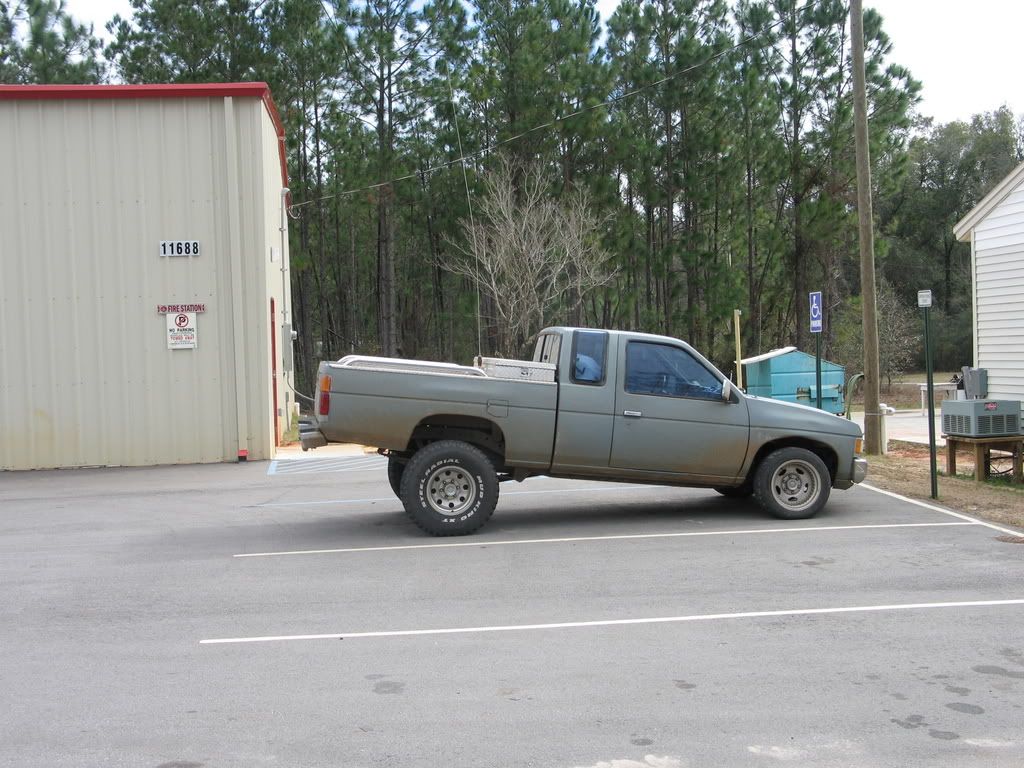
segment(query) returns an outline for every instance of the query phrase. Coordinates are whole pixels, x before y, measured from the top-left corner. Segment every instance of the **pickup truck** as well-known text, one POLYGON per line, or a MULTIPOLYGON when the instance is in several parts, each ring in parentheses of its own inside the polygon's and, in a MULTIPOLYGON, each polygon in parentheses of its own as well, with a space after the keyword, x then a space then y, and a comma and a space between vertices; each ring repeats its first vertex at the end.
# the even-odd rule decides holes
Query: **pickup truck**
POLYGON ((303 451, 338 441, 374 446, 389 458, 388 479, 411 519, 427 533, 440 536, 469 534, 481 527, 495 511, 500 482, 538 476, 711 488, 728 497, 754 497, 768 512, 782 519, 808 519, 824 506, 832 488, 847 489, 867 476, 860 429, 855 423, 810 407, 747 395, 688 344, 674 338, 631 332, 553 326, 540 333, 532 362, 478 357, 473 366, 352 355, 319 365, 313 416, 299 425, 303 451))

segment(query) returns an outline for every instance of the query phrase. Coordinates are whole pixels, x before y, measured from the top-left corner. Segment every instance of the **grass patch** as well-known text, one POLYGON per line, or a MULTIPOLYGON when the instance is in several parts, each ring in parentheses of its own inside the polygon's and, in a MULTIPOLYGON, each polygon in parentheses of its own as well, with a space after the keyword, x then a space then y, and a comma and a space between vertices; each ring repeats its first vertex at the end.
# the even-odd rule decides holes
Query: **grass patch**
MULTIPOLYGON (((1024 486, 1011 483, 1009 477, 996 477, 979 484, 973 478, 973 458, 958 452, 958 475, 948 476, 941 471, 945 464, 944 450, 940 448, 937 457, 940 472, 938 481, 939 503, 952 509, 1000 524, 1024 527, 1024 486)), ((927 446, 899 441, 889 440, 890 452, 884 456, 868 456, 869 469, 867 482, 879 488, 924 501, 930 501, 929 451, 927 446)), ((993 464, 998 469, 1010 464, 1006 460, 993 464)))

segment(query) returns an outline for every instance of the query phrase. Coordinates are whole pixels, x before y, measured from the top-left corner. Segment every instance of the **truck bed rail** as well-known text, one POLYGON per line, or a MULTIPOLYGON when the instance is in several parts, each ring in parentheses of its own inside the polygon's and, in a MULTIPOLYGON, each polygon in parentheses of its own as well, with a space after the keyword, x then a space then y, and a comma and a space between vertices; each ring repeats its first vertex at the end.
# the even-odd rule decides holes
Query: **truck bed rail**
POLYGON ((333 367, 419 374, 437 374, 485 377, 485 372, 479 368, 471 366, 464 366, 450 363, 357 355, 349 355, 329 364, 333 367))

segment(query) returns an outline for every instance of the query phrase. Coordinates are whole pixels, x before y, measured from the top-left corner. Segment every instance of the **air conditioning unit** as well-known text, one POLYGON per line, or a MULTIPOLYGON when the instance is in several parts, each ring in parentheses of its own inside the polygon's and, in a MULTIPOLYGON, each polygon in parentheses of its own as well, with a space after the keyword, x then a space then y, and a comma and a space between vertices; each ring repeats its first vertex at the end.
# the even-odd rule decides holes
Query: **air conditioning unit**
POLYGON ((948 435, 978 438, 1016 435, 1020 433, 1021 402, 1004 400, 943 400, 941 409, 943 433, 948 435))

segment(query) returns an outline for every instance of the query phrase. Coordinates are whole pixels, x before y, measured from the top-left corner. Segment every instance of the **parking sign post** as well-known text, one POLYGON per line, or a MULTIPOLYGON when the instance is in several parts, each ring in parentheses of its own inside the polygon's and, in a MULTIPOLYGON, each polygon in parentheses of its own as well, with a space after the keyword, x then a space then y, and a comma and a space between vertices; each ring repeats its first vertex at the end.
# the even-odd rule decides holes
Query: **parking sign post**
POLYGON ((810 309, 810 332, 815 335, 816 343, 816 388, 817 392, 816 405, 818 409, 822 408, 821 352, 822 314, 822 293, 818 291, 809 293, 810 309))
POLYGON ((924 334, 927 386, 930 465, 931 498, 938 499, 935 423, 933 377, 933 365, 931 353, 930 332, 930 308, 932 304, 932 290, 920 290, 918 294, 918 306, 922 308, 924 321, 924 334))

